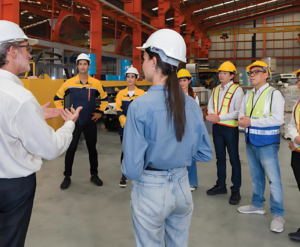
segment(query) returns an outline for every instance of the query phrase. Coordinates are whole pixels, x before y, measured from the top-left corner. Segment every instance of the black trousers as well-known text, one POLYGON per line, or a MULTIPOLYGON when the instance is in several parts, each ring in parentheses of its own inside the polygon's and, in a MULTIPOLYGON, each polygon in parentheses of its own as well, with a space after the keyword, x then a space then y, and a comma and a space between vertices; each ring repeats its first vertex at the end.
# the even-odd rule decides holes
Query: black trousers
POLYGON ((216 183, 220 186, 226 186, 226 146, 229 155, 230 161, 232 168, 232 173, 231 180, 233 185, 231 188, 232 191, 239 191, 241 186, 241 165, 239 157, 239 149, 238 145, 239 141, 239 132, 237 127, 230 127, 218 124, 213 124, 213 140, 215 148, 216 155, 217 161, 217 175, 218 179, 216 183))
POLYGON ((295 179, 296 179, 299 191, 300 191, 300 153, 294 151, 292 152, 291 165, 294 173, 295 179))
POLYGON ((0 179, 0 247, 23 247, 25 244, 25 240, 31 216, 36 187, 36 178, 35 173, 27 177, 18 178, 10 179, 0 179))
POLYGON ((85 137, 87 148, 88 148, 90 165, 90 171, 91 175, 97 175, 98 173, 98 154, 96 149, 97 137, 97 126, 95 122, 94 124, 90 125, 76 125, 73 134, 73 138, 65 157, 65 167, 64 176, 71 176, 72 174, 72 168, 74 160, 75 153, 77 149, 78 144, 81 133, 83 132, 85 137))

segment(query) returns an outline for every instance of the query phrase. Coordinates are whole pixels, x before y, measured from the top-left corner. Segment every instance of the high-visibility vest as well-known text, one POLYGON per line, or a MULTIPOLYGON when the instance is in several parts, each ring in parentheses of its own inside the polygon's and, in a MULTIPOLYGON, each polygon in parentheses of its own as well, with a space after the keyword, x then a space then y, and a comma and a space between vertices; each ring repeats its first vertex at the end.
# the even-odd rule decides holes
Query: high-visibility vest
MULTIPOLYGON (((252 119, 266 118, 271 116, 271 110, 272 96, 275 89, 271 87, 267 87, 261 94, 256 102, 255 106, 253 108, 253 103, 254 93, 253 91, 247 92, 245 99, 246 109, 246 116, 248 116, 252 119)), ((245 140, 247 144, 249 140, 254 146, 264 146, 273 144, 280 143, 280 126, 266 127, 255 127, 251 126, 245 129, 245 140)))
MULTIPOLYGON (((296 124, 298 134, 299 132, 300 116, 300 101, 299 101, 296 106, 294 110, 294 117, 296 124)), ((295 151, 300 153, 300 147, 298 147, 295 151)))
MULTIPOLYGON (((220 116, 221 115, 230 113, 229 112, 229 107, 233 96, 236 90, 239 86, 235 84, 232 84, 227 91, 223 99, 222 105, 220 111, 218 111, 219 107, 218 107, 220 102, 219 101, 219 97, 220 85, 217 86, 214 91, 214 105, 215 113, 220 116)), ((232 127, 238 127, 238 120, 236 119, 233 120, 221 121, 213 124, 218 124, 227 126, 232 127)))

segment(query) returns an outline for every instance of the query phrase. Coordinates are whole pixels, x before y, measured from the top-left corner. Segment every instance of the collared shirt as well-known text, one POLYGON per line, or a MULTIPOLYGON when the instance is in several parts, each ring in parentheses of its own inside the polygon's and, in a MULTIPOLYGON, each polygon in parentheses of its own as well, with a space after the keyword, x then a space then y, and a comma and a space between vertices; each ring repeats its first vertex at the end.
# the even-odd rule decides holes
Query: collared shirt
MULTIPOLYGON (((236 90, 232 97, 231 102, 229 108, 229 113, 227 114, 223 114, 219 116, 221 121, 235 120, 238 119, 239 111, 244 96, 243 89, 240 87, 236 89, 236 90)), ((233 81, 230 82, 224 86, 224 90, 220 84, 218 100, 220 102, 218 105, 218 112, 220 112, 223 100, 229 88, 233 83, 233 81)), ((215 114, 214 103, 214 92, 215 88, 212 93, 209 101, 208 108, 208 114, 212 114, 211 113, 215 114)))
POLYGON ((128 91, 128 87, 127 87, 119 92, 116 97, 116 108, 119 119, 120 124, 119 129, 119 135, 122 136, 123 136, 124 126, 125 125, 128 108, 132 101, 141 96, 145 94, 145 91, 141 89, 140 89, 135 86, 134 94, 131 97, 129 93, 133 91, 128 91))
MULTIPOLYGON (((256 127, 268 127, 281 126, 284 122, 284 107, 285 101, 281 93, 277 90, 275 90, 272 95, 271 110, 271 116, 266 118, 252 119, 251 120, 251 126, 256 127)), ((253 104, 253 108, 263 91, 269 87, 269 86, 268 82, 266 84, 256 91, 254 87, 252 90, 254 93, 253 104)), ((244 101, 246 101, 246 97, 244 97, 240 110, 239 114, 239 118, 246 115, 246 106, 247 102, 244 101)))
POLYGON ((72 135, 75 125, 73 121, 69 121, 62 127, 55 132, 45 121, 43 110, 31 92, 24 88, 23 84, 17 76, 7 71, 0 69, 0 120, 1 124, 0 131, 0 178, 15 178, 26 177, 41 169, 42 163, 42 158, 49 160, 53 159, 57 157, 67 150, 72 139, 72 135))
POLYGON ((124 154, 122 165, 122 173, 128 178, 132 180, 137 180, 147 166, 158 169, 164 170, 182 167, 191 166, 192 160, 209 162, 212 157, 212 150, 210 141, 207 130, 204 124, 203 119, 202 110, 192 97, 185 95, 185 106, 186 120, 185 133, 181 142, 177 142, 173 121, 168 122, 167 117, 167 111, 164 92, 164 85, 154 85, 148 90, 146 94, 132 102, 127 113, 127 117, 123 139, 122 149, 124 154))
POLYGON ((107 93, 103 87, 100 81, 88 75, 88 81, 85 85, 80 81, 79 74, 63 83, 54 98, 54 103, 57 108, 64 108, 64 102, 64 97, 70 94, 69 106, 65 106, 65 107, 69 107, 73 106, 74 110, 81 105, 83 108, 80 113, 80 115, 75 124, 83 125, 87 125, 94 124, 94 120, 91 120, 93 116, 93 113, 99 113, 103 114, 108 104, 108 98, 107 93), (96 104, 96 98, 100 95, 100 105, 96 104))
POLYGON ((299 131, 298 133, 297 128, 294 115, 295 109, 296 105, 297 107, 298 102, 294 105, 293 110, 291 120, 287 127, 288 128, 288 132, 287 136, 290 137, 295 147, 298 148, 299 146, 295 141, 295 139, 298 135, 299 137, 299 131))

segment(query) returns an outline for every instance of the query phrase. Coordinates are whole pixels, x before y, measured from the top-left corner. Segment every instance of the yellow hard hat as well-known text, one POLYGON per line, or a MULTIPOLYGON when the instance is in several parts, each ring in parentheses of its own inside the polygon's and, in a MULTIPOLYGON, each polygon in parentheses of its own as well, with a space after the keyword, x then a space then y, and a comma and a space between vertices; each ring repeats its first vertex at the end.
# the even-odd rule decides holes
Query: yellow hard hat
POLYGON ((177 74, 178 79, 183 78, 191 78, 192 77, 190 73, 187 69, 181 69, 177 74))
POLYGON ((271 75, 271 71, 267 64, 261 61, 255 61, 255 62, 248 66, 247 66, 246 70, 249 71, 251 71, 249 70, 253 67, 259 67, 263 68, 267 70, 269 75, 268 74, 268 79, 271 75))
POLYGON ((227 61, 225 62, 220 66, 218 70, 220 71, 218 72, 223 71, 231 72, 237 74, 237 72, 236 68, 233 63, 229 62, 231 61, 227 61))
POLYGON ((294 72, 293 72, 298 78, 299 73, 300 73, 300 69, 294 72))

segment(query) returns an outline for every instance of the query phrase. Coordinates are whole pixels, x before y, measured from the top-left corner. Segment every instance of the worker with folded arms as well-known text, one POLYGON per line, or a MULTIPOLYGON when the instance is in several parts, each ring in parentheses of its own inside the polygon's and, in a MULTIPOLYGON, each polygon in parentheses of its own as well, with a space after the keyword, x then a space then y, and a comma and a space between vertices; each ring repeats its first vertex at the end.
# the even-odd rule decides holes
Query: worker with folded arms
POLYGON ((269 180, 270 188, 270 202, 272 218, 270 230, 276 232, 282 232, 284 228, 284 219, 283 196, 278 154, 280 146, 280 127, 284 122, 284 106, 285 102, 281 93, 270 86, 267 80, 271 75, 271 71, 267 64, 261 61, 257 61, 246 67, 251 84, 255 87, 252 90, 248 91, 243 100, 239 115, 239 126, 245 129, 245 136, 247 156, 252 177, 253 193, 252 201, 250 205, 239 207, 238 212, 245 214, 266 214, 264 206, 265 176, 269 180))
POLYGON ((54 159, 66 151, 72 139, 72 133, 75 127, 76 120, 82 107, 78 107, 76 111, 72 108, 72 113, 67 110, 46 108, 51 104, 49 103, 41 107, 36 99, 31 92, 24 88, 22 81, 18 77, 17 75, 30 71, 29 61, 32 57, 30 54, 33 46, 39 41, 27 37, 19 26, 11 21, 0 20, 0 97, 1 101, 0 106, 0 119, 1 123, 0 130, 0 150, 1 154, 0 165, 0 247, 23 247, 25 244, 25 240, 31 216, 36 187, 36 172, 40 170, 42 165, 42 158, 49 160, 54 159), (61 115, 65 121, 64 125, 55 132, 46 122, 45 119, 54 118, 61 115))
MULTIPOLYGON (((145 94, 144 90, 140 89, 135 85, 137 80, 139 77, 139 73, 137 69, 132 66, 125 72, 125 74, 128 85, 125 89, 120 91, 117 95, 116 100, 116 106, 117 112, 119 119, 120 124, 119 129, 119 133, 121 142, 122 144, 124 128, 126 120, 127 113, 129 105, 137 98, 145 94)), ((119 185, 121 188, 125 188, 127 185, 127 178, 122 174, 119 185)), ((123 152, 121 152, 121 163, 122 165, 123 156, 123 152)))
POLYGON ((231 181, 233 185, 231 187, 231 195, 229 201, 230 204, 234 205, 238 204, 241 198, 240 194, 241 180, 241 164, 239 156, 239 136, 238 123, 237 123, 239 111, 244 95, 242 88, 233 83, 234 76, 237 72, 236 67, 231 62, 227 61, 222 64, 219 68, 219 79, 221 84, 214 88, 209 101, 207 120, 213 122, 213 140, 215 148, 217 163, 217 181, 215 186, 207 191, 207 195, 227 194, 226 181, 226 147, 228 152, 232 169, 231 181))
MULTIPOLYGON (((177 74, 177 78, 179 79, 179 83, 182 89, 184 94, 188 95, 194 99, 199 106, 199 99, 196 92, 195 94, 191 85, 191 79, 192 77, 190 73, 187 69, 181 69, 177 74)), ((187 167, 191 191, 194 191, 198 186, 197 167, 196 161, 192 160, 192 165, 187 167)))
MULTIPOLYGON (((299 127, 300 121, 300 99, 295 105, 293 109, 291 120, 288 126, 288 136, 292 139, 289 143, 289 147, 292 152, 291 164, 294 174, 298 186, 299 192, 300 190, 300 131, 299 127)), ((300 227, 297 232, 288 234, 290 235, 288 236, 292 239, 300 241, 300 227)), ((294 73, 297 77, 297 84, 299 91, 300 89, 300 68, 299 70, 294 72, 294 73)))
POLYGON ((77 57, 76 61, 79 74, 63 83, 54 98, 54 102, 57 108, 64 108, 64 97, 70 93, 70 107, 83 106, 83 109, 77 122, 73 134, 73 139, 65 157, 65 168, 64 175, 65 177, 60 187, 63 190, 68 189, 71 183, 72 168, 75 154, 81 133, 83 132, 86 142, 89 154, 91 181, 97 186, 102 186, 103 184, 102 180, 98 177, 98 154, 96 149, 97 137, 97 126, 96 122, 100 119, 108 104, 108 99, 107 94, 100 81, 88 75, 88 70, 90 66, 90 59, 86 54, 82 53, 77 57), (96 98, 100 95, 100 105, 96 105, 96 98))

